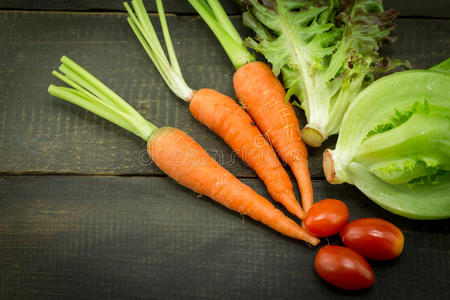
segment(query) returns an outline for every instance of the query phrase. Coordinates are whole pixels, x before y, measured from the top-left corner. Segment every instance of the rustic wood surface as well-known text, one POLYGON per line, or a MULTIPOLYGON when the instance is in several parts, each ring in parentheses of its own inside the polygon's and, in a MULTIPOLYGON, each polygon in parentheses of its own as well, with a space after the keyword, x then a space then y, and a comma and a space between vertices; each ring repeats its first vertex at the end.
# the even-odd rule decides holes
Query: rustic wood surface
MULTIPOLYGON (((50 10, 81 11, 125 11, 121 1, 99 0, 50 0, 46 1, 24 0, 4 0, 0 2, 0 9, 50 10)), ((400 11, 401 16, 450 18, 450 2, 445 0, 385 0, 385 9, 395 8, 400 11)), ((165 0, 164 4, 166 12, 182 14, 194 14, 195 12, 187 0, 165 0)), ((221 2, 225 10, 230 14, 240 14, 241 11, 237 0, 223 0, 221 2)), ((149 12, 156 12, 156 7, 155 2, 150 0, 143 0, 149 12)))
MULTIPOLYGON (((184 129, 228 169, 261 194, 268 197, 265 188, 252 171, 233 155, 225 143, 191 117, 187 105, 173 95, 164 83, 127 25, 121 1, 62 1, 2 0, 0 7, 0 299, 141 299, 145 298, 236 299, 334 299, 360 297, 367 299, 450 299, 449 221, 414 221, 393 215, 374 204, 352 185, 333 186, 324 181, 321 166, 322 149, 310 149, 310 164, 316 200, 329 197, 343 199, 349 206, 351 218, 378 217, 387 219, 402 228, 406 239, 404 252, 399 259, 384 263, 372 263, 376 276, 376 284, 366 291, 350 293, 334 289, 322 281, 314 272, 313 261, 318 249, 311 249, 303 243, 282 236, 261 224, 231 211, 176 184, 151 163, 145 151, 145 142, 116 126, 79 108, 48 95, 46 89, 50 83, 62 84, 50 76, 62 55, 67 55, 88 69, 127 100, 147 118, 159 126, 169 125, 184 129)), ((194 88, 210 87, 234 96, 231 82, 233 68, 220 46, 204 23, 196 15, 185 0, 164 0, 172 36, 186 81, 194 88)), ((386 0, 386 8, 395 7, 401 11, 396 32, 399 41, 383 49, 387 55, 410 60, 415 68, 426 68, 448 57, 450 46, 450 2, 437 0, 386 0)), ((222 1, 229 14, 238 15, 239 7, 232 1, 222 1)), ((237 15, 231 19, 243 35, 248 34, 237 15)), ((321 243, 339 244, 339 239, 334 237, 321 243)), ((326 142, 325 147, 334 147, 335 137, 326 142)), ((156 9, 147 1, 150 12, 156 9)))
MULTIPOLYGON (((96 174, 163 174, 158 168, 150 162, 145 150, 145 142, 132 134, 82 109, 50 96, 46 90, 50 83, 63 84, 51 76, 51 70, 58 68, 60 56, 66 55, 78 62, 128 101, 146 117, 158 126, 172 126, 184 129, 189 134, 236 176, 255 177, 254 172, 240 161, 223 141, 191 116, 187 105, 169 90, 129 28, 123 13, 90 13, 28 12, 2 11, 0 15, 0 43, 4 46, 1 52, 0 101, 0 172, 8 174, 39 173, 96 174)), ((229 95, 234 95, 231 78, 234 70, 225 53, 201 19, 189 16, 169 16, 168 20, 182 70, 187 82, 194 88, 211 87, 229 95)), ((398 42, 384 47, 384 52, 391 56, 410 60, 415 68, 426 68, 448 57, 450 24, 449 20, 421 19, 399 19, 397 29, 398 42)), ((310 149, 310 167, 313 178, 323 178, 321 163, 323 150, 334 145, 337 137, 332 137, 319 149, 310 149)), ((244 35, 249 32, 241 25, 240 18, 234 17, 233 22, 244 35)), ((297 110, 299 117, 304 120, 304 114, 297 110)))
MULTIPOLYGON (((357 189, 349 185, 333 186, 321 181, 313 181, 317 198, 341 196, 349 206, 352 220, 362 217, 382 217, 400 226, 406 238, 404 253, 392 262, 372 263, 376 277, 376 284, 366 291, 354 293, 339 291, 326 284, 314 273, 313 262, 317 249, 311 249, 303 243, 282 236, 261 224, 227 209, 207 199, 193 196, 192 192, 176 184, 166 177, 36 176, 7 176, 0 179, 0 299, 45 297, 62 299, 67 297, 99 299, 110 298, 133 299, 137 298, 242 299, 337 299, 360 296, 370 299, 446 299, 450 296, 448 282, 450 240, 448 236, 450 221, 413 221, 392 215, 364 198, 357 189)), ((267 197, 264 186, 257 180, 243 179, 258 192, 267 197)), ((338 238, 322 241, 338 244, 338 238)))

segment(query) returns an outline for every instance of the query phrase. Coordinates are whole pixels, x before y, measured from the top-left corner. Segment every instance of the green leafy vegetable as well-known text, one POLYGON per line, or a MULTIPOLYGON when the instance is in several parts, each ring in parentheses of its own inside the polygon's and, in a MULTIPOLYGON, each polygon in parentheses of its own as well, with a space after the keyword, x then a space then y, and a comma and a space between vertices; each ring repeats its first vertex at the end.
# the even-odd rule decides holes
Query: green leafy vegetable
POLYGON ((347 182, 355 185, 370 198, 383 207, 397 214, 416 219, 437 219, 450 217, 450 62, 449 58, 445 62, 428 70, 403 71, 379 79, 359 94, 347 111, 344 117, 335 150, 327 150, 324 154, 324 170, 328 181, 335 183, 347 182))
POLYGON ((282 74, 284 85, 288 89, 287 99, 294 95, 300 100, 296 104, 304 109, 308 123, 303 130, 302 138, 311 146, 319 146, 330 135, 338 133, 343 116, 349 105, 359 92, 374 80, 374 73, 387 71, 408 63, 398 60, 392 60, 379 56, 378 51, 383 41, 394 41, 390 34, 394 27, 393 21, 398 13, 393 10, 383 11, 382 0, 327 1, 311 0, 299 1, 277 0, 265 0, 262 5, 258 0, 241 1, 247 9, 243 16, 244 24, 253 29, 256 34, 256 40, 251 38, 246 39, 246 45, 263 54, 272 65, 275 75, 282 74))
POLYGON ((429 108, 428 103, 425 99, 422 106, 420 102, 416 101, 413 106, 410 110, 404 112, 400 112, 396 109, 394 115, 389 122, 382 124, 377 125, 375 129, 370 131, 367 136, 367 138, 379 133, 382 133, 397 127, 402 124, 409 120, 413 113, 419 113, 421 112, 427 114, 429 113, 429 108))

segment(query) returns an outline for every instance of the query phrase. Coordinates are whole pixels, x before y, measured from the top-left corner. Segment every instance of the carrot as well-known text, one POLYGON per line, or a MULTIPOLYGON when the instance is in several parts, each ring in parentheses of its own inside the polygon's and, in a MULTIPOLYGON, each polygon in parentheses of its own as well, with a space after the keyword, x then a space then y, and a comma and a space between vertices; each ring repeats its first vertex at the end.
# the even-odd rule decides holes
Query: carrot
POLYGON ((212 159, 202 147, 181 130, 173 128, 165 128, 163 132, 155 136, 148 144, 148 151, 158 167, 180 184, 191 189, 196 192, 207 196, 230 209, 246 215, 261 222, 285 235, 293 238, 307 241, 315 246, 319 241, 273 206, 270 202, 243 183, 212 159))
POLYGON ((256 62, 254 58, 243 45, 242 40, 218 1, 214 0, 188 0, 212 30, 225 50, 231 61, 237 70, 233 78, 233 82, 236 94, 239 100, 261 131, 267 138, 284 162, 290 166, 299 185, 302 201, 303 210, 307 212, 313 204, 313 193, 307 159, 307 148, 301 139, 299 123, 291 104, 285 101, 285 91, 282 85, 267 65, 261 62, 256 62))
POLYGON ((289 177, 280 162, 273 149, 254 124, 250 116, 232 99, 216 91, 208 89, 201 89, 195 93, 190 104, 190 111, 194 117, 224 139, 229 146, 237 153, 239 157, 249 165, 265 183, 269 192, 275 200, 283 204, 288 210, 299 218, 303 218, 304 213, 296 199, 293 192, 293 187, 289 177))
POLYGON ((128 4, 123 3, 129 14, 128 22, 147 53, 168 85, 176 95, 185 101, 190 103, 189 107, 192 114, 196 119, 222 138, 244 162, 248 164, 263 181, 274 200, 283 204, 289 211, 300 219, 304 217, 304 213, 294 194, 292 184, 289 177, 278 158, 274 150, 254 124, 250 116, 231 98, 211 89, 202 89, 195 91, 188 87, 184 80, 179 67, 170 37, 163 9, 161 0, 156 1, 161 25, 169 57, 168 60, 163 50, 141 0, 133 0, 132 4, 134 12, 128 4))
POLYGON ((300 126, 294 110, 291 104, 285 101, 286 93, 281 83, 275 76, 270 67, 261 62, 252 62, 243 66, 236 71, 233 78, 234 87, 238 98, 255 121, 259 128, 272 144, 284 162, 290 166, 298 183, 302 197, 302 204, 303 208, 306 212, 313 206, 313 194, 308 165, 308 156, 306 147, 301 139, 300 130, 300 126))
POLYGON ((169 127, 159 128, 145 119, 125 101, 88 72, 67 57, 61 59, 62 64, 59 69, 64 74, 54 71, 54 75, 74 88, 58 87, 51 84, 48 90, 50 94, 80 106, 126 129, 148 141, 147 149, 150 156, 159 168, 183 186, 207 196, 221 204, 229 208, 263 223, 285 235, 297 239, 304 240, 314 245, 318 244, 319 240, 311 235, 277 209, 266 199, 241 182, 233 175, 221 166, 196 142, 181 130, 169 127))

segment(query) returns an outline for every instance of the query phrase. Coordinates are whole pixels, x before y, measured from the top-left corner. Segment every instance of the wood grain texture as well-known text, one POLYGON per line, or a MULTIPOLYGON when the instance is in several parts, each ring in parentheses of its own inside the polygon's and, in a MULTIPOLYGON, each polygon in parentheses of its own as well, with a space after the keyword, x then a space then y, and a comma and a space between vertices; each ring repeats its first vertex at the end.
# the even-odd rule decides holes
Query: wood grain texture
MULTIPOLYGON (((50 83, 63 84, 51 76, 51 71, 58 67, 58 60, 64 54, 81 64, 128 101, 147 118, 159 126, 173 126, 183 129, 197 141, 223 165, 238 176, 254 176, 253 172, 236 157, 222 140, 196 121, 190 114, 187 105, 170 92, 127 25, 124 13, 107 13, 13 12, 0 12, 0 91, 0 172, 17 174, 26 173, 163 174, 149 159, 145 151, 145 142, 118 127, 75 106, 64 102, 48 95, 47 88, 50 83)), ((210 87, 229 95, 234 95, 232 84, 233 68, 225 54, 205 24, 198 17, 184 16, 180 17, 170 16, 168 20, 175 46, 186 80, 193 88, 210 87)), ((397 28, 398 41, 394 45, 386 47, 385 52, 394 57, 409 58, 415 68, 426 68, 448 57, 450 22, 445 20, 418 20, 400 19, 397 28)), ((314 178, 322 178, 321 156, 324 148, 333 146, 337 137, 332 137, 320 149, 310 149, 310 163, 311 173, 314 178)), ((233 22, 244 35, 249 32, 241 26, 239 17, 234 17, 233 22)), ((297 111, 300 118, 304 120, 303 112, 297 111)))
MULTIPOLYGON (((450 221, 423 222, 409 220, 392 215, 372 203, 351 185, 332 186, 322 181, 314 181, 317 198, 338 197, 346 202, 351 212, 351 219, 363 217, 379 217, 387 219, 401 228, 406 238, 404 251, 400 258, 385 263, 372 263, 376 276, 376 283, 371 289, 357 293, 348 293, 336 290, 325 283, 314 273, 313 262, 318 248, 310 249, 303 243, 282 236, 261 224, 228 210, 206 198, 199 198, 166 177, 8 176, 0 178, 0 299, 28 299, 37 297, 87 299, 130 299, 151 298, 180 299, 341 299, 351 296, 361 296, 366 299, 447 299, 450 295, 448 287, 450 244, 448 237, 450 221)), ((260 193, 267 196, 264 186, 256 179, 243 180, 260 193)), ((328 240, 332 244, 339 244, 337 237, 328 240)))
MULTIPOLYGON (((59 58, 64 54, 81 64, 133 105, 144 116, 159 126, 173 126, 185 130, 227 167, 236 173, 252 174, 220 139, 199 123, 191 116, 187 105, 171 93, 145 53, 126 22, 125 14, 94 14, 5 12, 0 14, 0 34, 3 47, 1 63, 0 89, 6 91, 0 97, 2 117, 1 132, 0 165, 2 170, 17 172, 69 172, 121 174, 162 174, 153 164, 149 164, 145 149, 145 142, 116 126, 79 108, 48 95, 47 88, 50 83, 64 84, 51 76, 51 71, 58 67, 59 58)), ((232 95, 232 68, 219 47, 197 17, 169 17, 173 39, 186 80, 193 88, 210 87, 232 95)))
MULTIPOLYGON (((7 9, 47 10, 90 11, 88 10, 99 11, 125 11, 121 1, 97 0, 52 0, 48 1, 20 0, 4 0, 0 2, 0 8, 7 9)), ((401 16, 420 16, 431 17, 450 18, 450 2, 439 0, 384 0, 386 9, 394 8, 400 11, 401 16)), ((182 14, 194 14, 195 12, 188 2, 184 0, 165 0, 164 4, 166 12, 182 14)), ((237 0, 224 0, 220 1, 227 13, 232 14, 240 14, 241 10, 237 0)), ((156 6, 155 1, 145 0, 144 2, 149 12, 156 12, 156 6)))
MULTIPOLYGON (((204 197, 199 197, 166 177, 148 160, 144 141, 85 111, 48 95, 46 91, 49 83, 60 83, 50 75, 61 55, 66 54, 87 68, 126 99, 145 116, 161 127, 167 125, 183 128, 235 175, 254 178, 254 173, 237 159, 220 139, 192 118, 186 106, 168 90, 129 28, 122 12, 102 13, 98 11, 123 11, 121 1, 92 0, 72 1, 2 0, 0 9, 63 10, 92 11, 88 12, 60 12, 0 11, 0 159, 0 173, 151 175, 143 176, 0 176, 0 299, 139 299, 143 298, 244 299, 341 299, 359 296, 365 299, 450 299, 449 281, 450 267, 449 220, 432 222, 412 221, 391 214, 372 203, 354 187, 348 185, 332 186, 321 180, 313 180, 316 199, 329 197, 343 199, 350 208, 351 219, 363 217, 382 217, 402 228, 406 238, 405 250, 400 258, 387 263, 372 263, 376 276, 375 286, 360 293, 342 292, 327 285, 314 273, 313 262, 317 249, 310 249, 304 244, 282 236, 261 224, 231 211, 204 197)), ((167 11, 180 15, 167 17, 186 82, 194 88, 211 87, 233 96, 231 80, 233 69, 223 51, 207 27, 194 13, 186 1, 164 0, 167 11)), ((390 0, 385 6, 400 9, 402 16, 437 17, 441 20, 406 18, 398 20, 398 42, 382 50, 390 56, 410 59, 415 68, 426 68, 449 56, 450 42, 449 1, 431 0, 390 0)), ((322 149, 309 150, 313 178, 322 178, 321 161, 322 149)), ((242 180, 267 198, 267 191, 259 180, 250 178, 242 180)), ((230 14, 239 14, 239 7, 231 1, 221 1, 230 14)), ((246 34, 239 17, 232 18, 240 33, 246 34)), ((146 1, 150 11, 156 11, 152 1, 146 1)), ((327 148, 335 143, 335 137, 327 141, 327 148)), ((339 244, 338 238, 331 238, 330 244, 339 244)))

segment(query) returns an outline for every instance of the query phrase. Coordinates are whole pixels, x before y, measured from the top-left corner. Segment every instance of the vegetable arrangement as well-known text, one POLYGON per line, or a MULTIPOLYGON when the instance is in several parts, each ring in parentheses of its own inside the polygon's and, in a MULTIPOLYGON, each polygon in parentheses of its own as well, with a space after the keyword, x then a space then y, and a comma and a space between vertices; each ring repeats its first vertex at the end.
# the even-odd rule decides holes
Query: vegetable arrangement
POLYGON ((50 85, 48 91, 52 95, 82 107, 100 116, 133 133, 147 141, 147 150, 150 156, 159 168, 180 184, 196 192, 207 196, 228 208, 250 217, 261 222, 287 236, 306 241, 313 245, 317 245, 319 240, 307 232, 277 209, 267 200, 259 195, 212 159, 202 147, 181 130, 170 127, 159 128, 145 119, 125 101, 96 78, 64 55, 61 60, 62 64, 59 69, 64 75, 54 70, 54 75, 72 87, 70 88, 50 85))
POLYGON ((450 218, 450 58, 431 69, 399 72, 374 81, 374 72, 383 72, 409 63, 380 57, 378 50, 383 40, 390 40, 396 11, 384 11, 381 0, 327 1, 301 1, 273 0, 263 1, 253 0, 241 1, 247 10, 243 17, 244 23, 255 31, 256 37, 243 42, 218 0, 188 0, 215 34, 236 69, 232 82, 242 107, 231 98, 211 89, 192 90, 186 83, 182 75, 171 39, 161 0, 156 0, 158 14, 168 55, 167 57, 141 0, 133 0, 130 5, 123 3, 129 14, 128 22, 146 52, 173 93, 188 103, 193 116, 223 139, 262 179, 273 199, 281 203, 294 215, 303 220, 304 229, 213 160, 200 145, 181 130, 170 127, 159 128, 145 119, 124 100, 87 71, 65 56, 61 59, 62 65, 53 74, 73 88, 50 86, 48 90, 50 94, 84 108, 147 140, 147 151, 158 167, 181 185, 206 196, 231 209, 261 222, 287 236, 316 245, 321 241, 317 238, 339 234, 344 246, 325 246, 318 252, 315 262, 316 271, 324 280, 339 288, 352 290, 370 287, 375 281, 375 274, 366 260, 390 260, 403 252, 404 236, 400 229, 385 220, 370 218, 356 220, 348 224, 349 211, 344 202, 329 198, 314 204, 305 143, 319 147, 328 136, 340 132, 335 150, 326 150, 323 157, 323 167, 327 180, 334 184, 346 182, 353 184, 379 205, 397 214, 416 219, 450 218), (276 153, 291 167, 300 188, 303 210, 295 198, 292 184, 276 153), (289 98, 296 95, 309 121, 302 132, 289 98), (264 63, 258 62, 246 46, 261 52, 272 65, 272 69, 264 63), (276 76, 282 73, 284 87, 276 76))
POLYGON ((315 260, 315 269, 319 276, 329 283, 341 289, 352 290, 364 289, 369 287, 375 282, 375 274, 366 259, 382 261, 393 259, 400 255, 403 251, 404 237, 400 229, 389 222, 379 218, 367 218, 359 219, 347 224, 349 215, 347 206, 341 201, 334 199, 325 199, 316 203, 307 214, 304 220, 305 227, 310 232, 320 237, 327 237, 339 233, 341 240, 346 247, 342 246, 327 245, 319 250, 315 260))
POLYGON ((378 50, 383 40, 394 40, 389 36, 394 27, 393 19, 398 15, 394 10, 384 11, 381 0, 330 1, 316 1, 312 0, 302 1, 271 0, 263 1, 264 5, 257 0, 240 0, 247 9, 243 16, 244 24, 253 29, 256 34, 256 40, 251 38, 246 39, 246 44, 264 55, 271 64, 275 75, 282 73, 284 85, 288 90, 286 100, 296 95, 300 102, 293 102, 304 109, 308 122, 302 131, 302 138, 309 146, 318 147, 328 136, 338 133, 343 116, 348 106, 363 88, 374 80, 373 72, 385 72, 406 62, 379 57, 378 50))
POLYGON ((309 172, 306 147, 301 138, 299 122, 292 106, 285 101, 286 93, 281 83, 266 64, 255 61, 255 57, 244 46, 239 35, 221 6, 218 0, 188 0, 211 29, 221 44, 236 69, 233 79, 233 83, 236 94, 242 105, 250 115, 258 127, 272 145, 282 160, 290 166, 299 185, 302 201, 302 205, 305 212, 309 210, 313 204, 313 192, 309 172))
POLYGON ((348 182, 355 185, 370 198, 378 204, 394 213, 414 219, 440 219, 450 217, 450 66, 450 58, 431 70, 415 70, 399 72, 379 79, 361 93, 350 106, 344 118, 335 150, 328 150, 324 153, 323 166, 328 181, 332 183, 348 182))
POLYGON ((302 220, 304 213, 294 194, 292 184, 289 177, 271 146, 254 125, 250 116, 231 98, 211 89, 202 89, 195 91, 188 87, 183 78, 171 40, 161 0, 156 1, 167 51, 169 52, 170 63, 167 58, 157 37, 156 33, 143 4, 142 0, 135 0, 131 2, 135 13, 127 3, 123 3, 129 14, 128 21, 135 34, 171 90, 179 97, 189 103, 189 108, 193 116, 199 121, 222 138, 234 151, 241 159, 249 165, 264 182, 273 199, 281 203, 293 214, 302 220))

